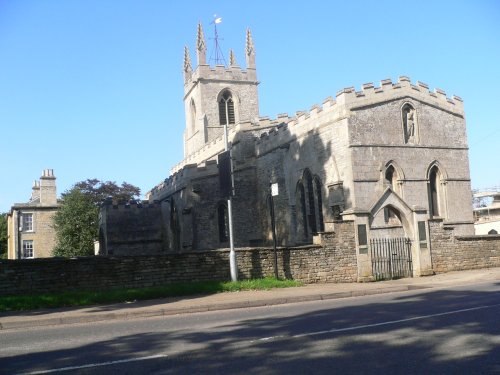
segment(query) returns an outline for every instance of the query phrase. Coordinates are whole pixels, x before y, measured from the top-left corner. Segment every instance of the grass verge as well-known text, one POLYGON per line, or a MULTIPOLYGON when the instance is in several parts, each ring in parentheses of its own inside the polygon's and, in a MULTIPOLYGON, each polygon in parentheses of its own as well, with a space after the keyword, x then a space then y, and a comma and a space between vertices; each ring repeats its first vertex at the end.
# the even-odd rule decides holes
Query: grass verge
POLYGON ((6 296, 0 297, 0 311, 25 310, 30 310, 42 308, 50 308, 93 305, 96 304, 115 303, 131 301, 183 296, 199 294, 212 294, 222 292, 232 292, 246 290, 268 290, 274 288, 281 288, 301 286, 301 283, 293 280, 281 280, 273 278, 265 278, 263 279, 255 279, 232 282, 225 282, 214 281, 170 284, 162 286, 133 289, 118 289, 103 291, 77 291, 34 295, 6 296))

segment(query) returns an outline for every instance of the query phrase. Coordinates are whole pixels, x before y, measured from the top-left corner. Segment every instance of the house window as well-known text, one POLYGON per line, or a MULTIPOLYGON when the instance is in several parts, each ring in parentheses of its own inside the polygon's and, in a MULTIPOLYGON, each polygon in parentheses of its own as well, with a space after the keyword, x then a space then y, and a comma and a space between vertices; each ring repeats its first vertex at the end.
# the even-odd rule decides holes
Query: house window
POLYGON ((34 258, 34 251, 33 244, 33 240, 25 240, 23 241, 22 258, 25 259, 34 258))
POLYGON ((234 103, 231 92, 228 90, 224 91, 219 100, 219 113, 220 125, 235 124, 235 114, 234 103))
POLYGON ((31 213, 25 213, 21 216, 23 217, 23 231, 29 232, 33 231, 33 214, 31 213))

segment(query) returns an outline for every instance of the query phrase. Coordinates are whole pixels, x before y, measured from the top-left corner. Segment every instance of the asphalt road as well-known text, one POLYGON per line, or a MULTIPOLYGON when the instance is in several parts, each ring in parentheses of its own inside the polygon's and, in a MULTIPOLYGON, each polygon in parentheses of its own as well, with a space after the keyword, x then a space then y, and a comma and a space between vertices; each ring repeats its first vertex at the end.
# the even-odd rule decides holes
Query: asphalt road
POLYGON ((310 373, 333 374, 500 374, 500 283, 484 283, 471 286, 408 292, 265 307, 192 314, 136 320, 113 321, 0 332, 0 374, 46 373, 109 374, 302 374, 310 373))

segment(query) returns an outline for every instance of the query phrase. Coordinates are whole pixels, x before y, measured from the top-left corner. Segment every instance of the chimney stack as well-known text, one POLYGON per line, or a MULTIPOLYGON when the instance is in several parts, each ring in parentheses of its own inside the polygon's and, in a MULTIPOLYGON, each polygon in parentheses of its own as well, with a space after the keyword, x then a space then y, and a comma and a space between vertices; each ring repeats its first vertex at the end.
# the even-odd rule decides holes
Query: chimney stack
POLYGON ((54 175, 53 169, 44 169, 39 183, 38 189, 39 191, 40 204, 45 205, 53 205, 57 204, 56 178, 54 175))

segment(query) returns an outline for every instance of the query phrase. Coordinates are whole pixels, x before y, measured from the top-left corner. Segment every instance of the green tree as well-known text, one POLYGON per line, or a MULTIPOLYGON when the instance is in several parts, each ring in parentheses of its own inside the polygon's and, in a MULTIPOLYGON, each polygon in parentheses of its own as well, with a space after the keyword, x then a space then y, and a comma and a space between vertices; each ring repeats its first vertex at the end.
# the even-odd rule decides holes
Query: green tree
POLYGON ((8 237, 7 228, 7 213, 0 213, 0 259, 6 259, 7 257, 7 235, 8 237))
POLYGON ((71 189, 62 194, 62 202, 59 209, 54 216, 54 227, 56 231, 56 245, 53 252, 54 256, 72 257, 75 256, 89 256, 94 254, 94 241, 98 239, 99 225, 99 203, 109 197, 114 201, 118 201, 134 199, 138 198, 140 191, 138 187, 124 182, 120 187, 116 183, 110 181, 102 182, 96 179, 90 179, 76 183, 71 189))

